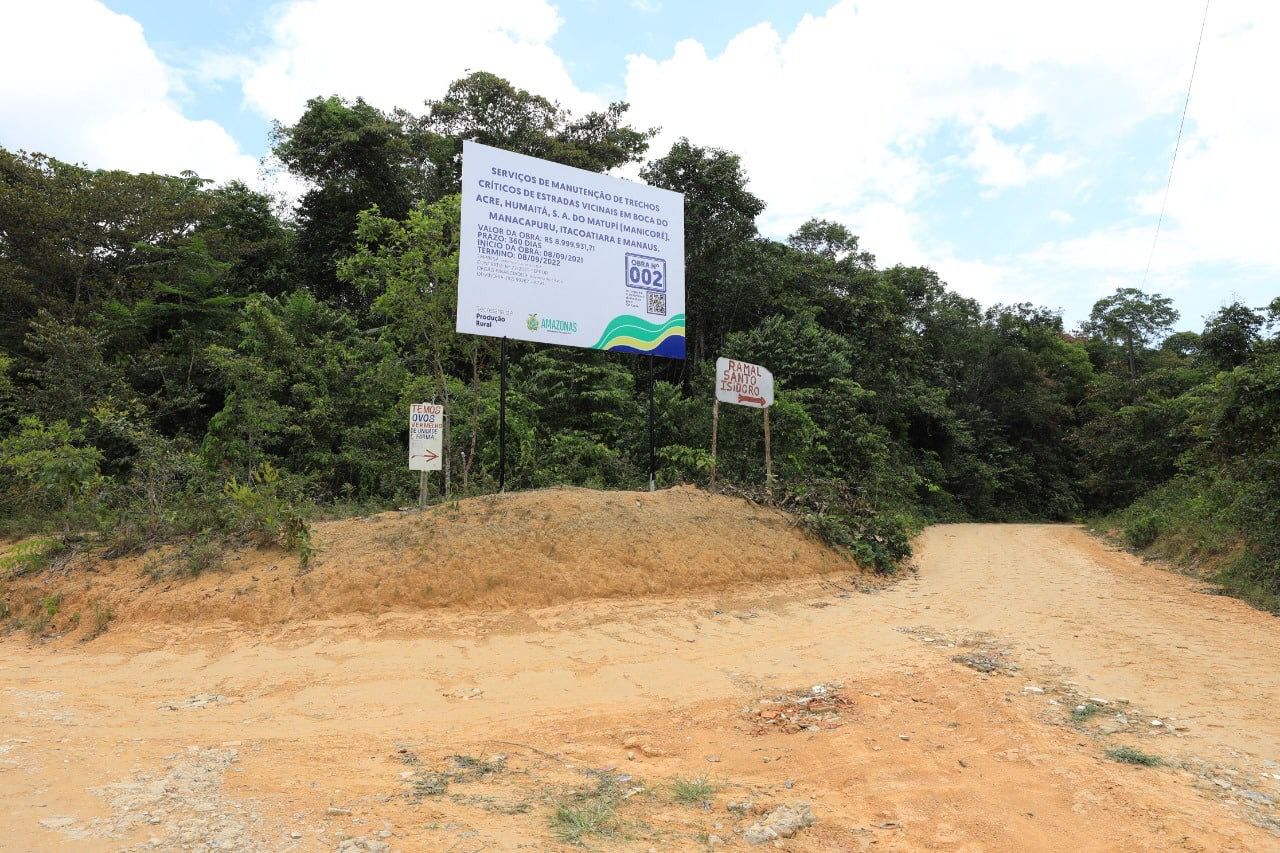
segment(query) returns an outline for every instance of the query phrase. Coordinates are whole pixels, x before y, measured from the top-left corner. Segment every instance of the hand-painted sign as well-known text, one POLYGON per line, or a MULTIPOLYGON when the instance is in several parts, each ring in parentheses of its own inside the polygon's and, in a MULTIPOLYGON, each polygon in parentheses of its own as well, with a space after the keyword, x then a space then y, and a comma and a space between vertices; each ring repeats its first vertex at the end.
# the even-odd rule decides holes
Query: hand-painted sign
POLYGON ((741 361, 721 357, 716 360, 716 397, 719 401, 763 409, 771 405, 774 399, 773 378, 771 372, 760 366, 741 361))
POLYGON ((456 331, 464 333, 683 359, 685 354, 685 303, 683 194, 498 149, 468 140, 463 145, 462 203, 456 331))
POLYGON ((409 470, 427 471, 442 470, 442 438, 445 415, 443 405, 425 403, 411 404, 409 420, 409 470))

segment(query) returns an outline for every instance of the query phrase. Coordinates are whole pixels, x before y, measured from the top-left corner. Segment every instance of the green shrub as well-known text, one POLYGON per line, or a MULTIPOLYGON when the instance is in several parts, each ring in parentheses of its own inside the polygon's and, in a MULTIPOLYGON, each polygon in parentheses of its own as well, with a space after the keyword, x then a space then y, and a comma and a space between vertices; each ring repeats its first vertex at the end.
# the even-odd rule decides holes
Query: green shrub
POLYGON ((1072 720, 1078 722, 1085 722, 1098 714, 1102 710, 1100 705, 1090 702, 1074 707, 1071 713, 1072 720))
POLYGON ((176 557, 181 573, 193 577, 221 565, 228 544, 224 538, 205 532, 189 538, 182 542, 178 549, 176 557))
POLYGON ((43 636, 60 610, 62 598, 61 594, 52 594, 40 599, 35 612, 26 625, 27 632, 34 639, 43 636))
POLYGON ((1280 465, 1272 465, 1265 459, 1255 459, 1227 468, 1180 476, 1140 497, 1133 505, 1098 522, 1102 529, 1118 529, 1123 543, 1148 555, 1169 560, 1215 580, 1224 591, 1265 609, 1280 612, 1280 525, 1276 521, 1276 507, 1280 505, 1280 465))
POLYGON ((1130 547, 1141 549, 1147 548, 1156 541, 1160 533, 1160 525, 1155 514, 1147 513, 1138 516, 1128 521, 1123 528, 1123 535, 1125 540, 1130 547))
POLYGON ((783 483, 772 494, 766 490, 753 490, 748 493, 752 500, 778 506, 799 516, 805 526, 825 542, 835 547, 846 549, 860 563, 885 573, 894 571, 901 561, 910 554, 910 537, 914 525, 904 514, 879 511, 847 481, 828 478, 811 478, 783 483))
POLYGON ((47 425, 36 417, 24 417, 14 432, 0 439, 0 507, 4 510, 0 515, 9 519, 6 526, 13 530, 22 529, 24 525, 36 529, 47 528, 51 523, 66 529, 84 524, 94 495, 104 482, 100 472, 101 450, 85 444, 85 433, 60 420, 47 425))
POLYGON ((252 472, 247 482, 241 482, 234 477, 226 482, 223 489, 225 529, 233 536, 245 538, 259 545, 277 545, 289 551, 298 553, 303 567, 308 566, 312 553, 310 528, 298 507, 299 502, 280 472, 269 463, 264 462, 252 472))
POLYGON ((0 575, 16 577, 37 572, 45 568, 53 557, 65 549, 61 540, 44 537, 27 540, 12 547, 8 553, 0 559, 0 575))

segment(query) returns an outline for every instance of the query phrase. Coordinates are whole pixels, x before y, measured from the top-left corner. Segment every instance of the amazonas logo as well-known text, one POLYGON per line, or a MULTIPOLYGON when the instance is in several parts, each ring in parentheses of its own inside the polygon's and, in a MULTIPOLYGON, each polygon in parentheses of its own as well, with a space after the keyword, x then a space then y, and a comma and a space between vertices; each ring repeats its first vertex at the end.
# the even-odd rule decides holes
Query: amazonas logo
POLYGON ((527 321, 527 326, 530 331, 536 331, 540 329, 547 332, 559 334, 572 334, 577 332, 578 328, 576 321, 548 318, 539 318, 537 314, 529 314, 527 321))

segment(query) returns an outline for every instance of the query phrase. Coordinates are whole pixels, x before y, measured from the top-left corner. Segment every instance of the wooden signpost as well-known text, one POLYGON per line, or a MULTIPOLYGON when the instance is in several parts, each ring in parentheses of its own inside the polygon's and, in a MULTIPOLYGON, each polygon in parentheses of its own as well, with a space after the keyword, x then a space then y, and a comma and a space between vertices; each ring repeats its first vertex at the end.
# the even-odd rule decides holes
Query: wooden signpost
POLYGON ((420 471, 419 488, 419 507, 425 507, 427 498, 427 479, 429 471, 441 470, 444 453, 443 448, 443 431, 445 415, 444 406, 430 403, 416 403, 410 405, 409 426, 409 469, 420 471))
POLYGON ((710 481, 711 489, 715 490, 719 410, 720 401, 763 410, 764 426, 766 483, 771 489, 772 481, 769 411, 774 399, 773 377, 770 371, 758 365, 721 357, 716 361, 716 395, 713 405, 710 481))

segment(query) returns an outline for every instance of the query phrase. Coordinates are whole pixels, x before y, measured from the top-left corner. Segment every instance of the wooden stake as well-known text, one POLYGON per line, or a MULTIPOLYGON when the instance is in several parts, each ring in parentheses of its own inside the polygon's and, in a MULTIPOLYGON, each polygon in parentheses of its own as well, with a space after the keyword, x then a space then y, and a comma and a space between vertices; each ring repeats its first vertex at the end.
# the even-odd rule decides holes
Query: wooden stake
POLYGON ((713 402, 713 425, 711 443, 710 489, 713 493, 716 488, 716 466, 717 444, 719 401, 717 397, 713 402))
POLYGON ((764 429, 765 451, 766 481, 767 486, 771 491, 772 487, 771 452, 770 441, 769 408, 764 408, 764 429))
POLYGON ((418 504, 420 509, 425 508, 427 504, 428 472, 424 470, 420 471, 418 504))
POLYGON ((442 447, 441 451, 443 468, 443 499, 448 502, 450 495, 450 464, 451 438, 448 427, 450 402, 447 383, 443 391, 444 404, 440 427, 442 439, 442 447))

